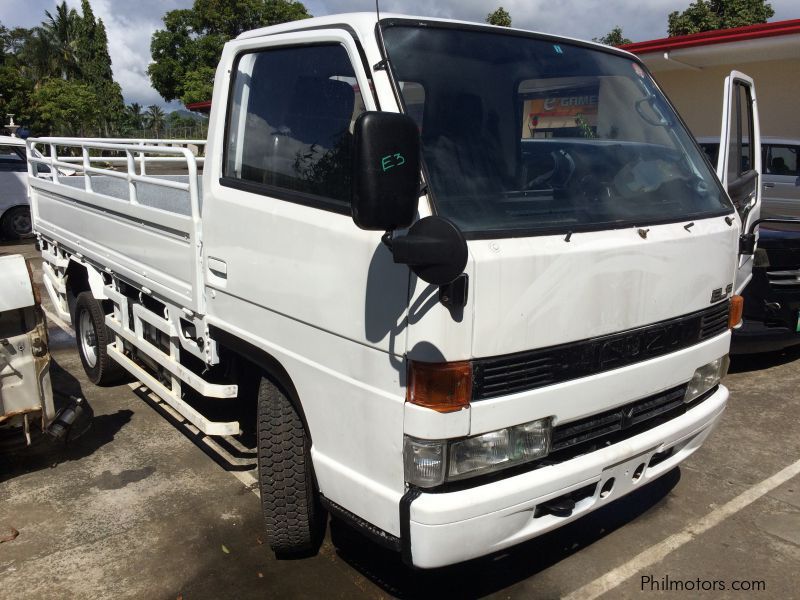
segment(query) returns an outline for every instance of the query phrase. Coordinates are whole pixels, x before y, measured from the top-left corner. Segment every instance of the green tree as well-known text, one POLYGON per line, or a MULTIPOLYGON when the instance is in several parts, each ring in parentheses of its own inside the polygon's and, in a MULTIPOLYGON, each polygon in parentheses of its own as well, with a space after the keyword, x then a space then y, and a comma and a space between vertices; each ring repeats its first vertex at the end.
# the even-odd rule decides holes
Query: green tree
POLYGON ((507 27, 511 27, 512 21, 510 14, 501 6, 491 13, 488 14, 485 19, 486 23, 497 26, 507 27))
POLYGON ((79 73, 78 58, 78 40, 81 23, 80 17, 75 9, 69 9, 65 1, 56 7, 55 15, 45 11, 47 19, 36 31, 38 36, 43 40, 45 46, 52 55, 54 61, 53 67, 61 78, 65 80, 73 77, 79 73))
POLYGON ((76 81, 68 81, 58 78, 51 78, 44 83, 33 93, 32 98, 36 115, 35 125, 37 129, 52 135, 81 136, 96 135, 100 124, 100 100, 90 86, 84 83, 76 81))
POLYGON ((144 121, 147 128, 153 130, 156 138, 158 138, 166 122, 164 112, 158 105, 150 105, 144 115, 144 121))
POLYGON ((120 87, 113 78, 106 31, 102 21, 95 18, 89 0, 82 0, 80 13, 62 1, 53 12, 45 11, 45 19, 40 26, 30 30, 20 28, 10 29, 0 26, 0 108, 4 113, 13 112, 18 122, 30 122, 36 128, 49 133, 74 135, 99 134, 109 135, 125 126, 124 104, 120 87), (58 94, 64 94, 62 109, 58 108, 58 94), (58 80, 68 85, 57 84, 52 80, 58 80), (57 119, 65 119, 61 125, 57 119))
POLYGON ((295 0, 194 0, 192 8, 168 11, 163 18, 164 28, 155 32, 151 40, 151 54, 153 61, 147 69, 152 85, 166 101, 178 99, 185 103, 211 99, 215 69, 225 42, 247 30, 310 17, 303 3, 295 0))
POLYGON ((26 28, 18 27, 8 29, 0 23, 0 57, 7 56, 15 56, 20 54, 31 35, 31 30, 26 28))
POLYGON ((28 37, 25 41, 18 54, 20 71, 26 77, 35 83, 40 82, 50 77, 62 77, 63 73, 59 63, 60 54, 52 49, 51 42, 49 38, 40 26, 31 30, 28 37))
POLYGON ((21 57, 26 41, 31 37, 31 30, 20 28, 8 29, 0 23, 0 129, 2 123, 6 122, 5 114, 14 114, 16 123, 28 122, 31 115, 31 106, 30 97, 33 91, 33 81, 25 76, 21 57))
POLYGON ((593 38, 594 41, 611 46, 619 46, 632 43, 630 39, 625 37, 620 26, 615 26, 611 31, 604 36, 597 38, 593 38))
POLYGON ((143 127, 144 116, 142 110, 142 106, 139 104, 134 102, 127 106, 126 111, 127 120, 129 125, 132 129, 142 129, 143 127))
POLYGON ((82 0, 82 13, 77 26, 76 56, 79 69, 79 79, 89 85, 104 102, 100 110, 102 127, 105 135, 110 135, 112 130, 118 128, 124 120, 124 112, 125 106, 120 86, 113 79, 112 64, 108 49, 108 43, 106 31, 102 19, 95 19, 89 0, 82 0))
POLYGON ((685 35, 704 31, 737 27, 765 22, 774 15, 774 11, 770 3, 765 0, 696 0, 682 12, 674 11, 668 15, 668 36, 674 36, 685 35))

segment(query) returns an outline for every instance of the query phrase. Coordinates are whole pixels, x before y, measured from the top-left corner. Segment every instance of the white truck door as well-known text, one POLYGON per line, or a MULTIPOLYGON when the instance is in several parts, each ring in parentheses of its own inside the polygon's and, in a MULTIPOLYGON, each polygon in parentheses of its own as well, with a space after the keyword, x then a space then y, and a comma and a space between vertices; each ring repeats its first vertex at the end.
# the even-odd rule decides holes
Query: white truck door
MULTIPOLYGON (((754 221, 759 218, 761 210, 761 190, 760 179, 762 174, 760 132, 754 82, 752 78, 738 71, 733 71, 725 78, 720 145, 717 167, 717 174, 735 206, 741 223, 742 233, 747 232, 754 221)), ((753 255, 739 255, 734 287, 734 293, 740 294, 752 277, 753 255)))
POLYGON ((402 445, 403 432, 406 326, 410 275, 406 266, 394 263, 378 232, 359 230, 349 214, 352 122, 364 111, 378 108, 355 41, 347 30, 332 28, 239 39, 228 44, 218 75, 211 118, 210 155, 219 156, 214 144, 222 144, 220 160, 208 161, 203 216, 208 311, 215 324, 268 351, 292 378, 313 438, 312 456, 320 491, 328 498, 387 531, 400 531, 397 505, 403 489, 403 466, 398 454, 370 452, 375 440, 393 440, 402 445), (378 486, 386 503, 363 500, 376 497, 368 486, 378 486), (231 83, 223 82, 228 67, 231 83))

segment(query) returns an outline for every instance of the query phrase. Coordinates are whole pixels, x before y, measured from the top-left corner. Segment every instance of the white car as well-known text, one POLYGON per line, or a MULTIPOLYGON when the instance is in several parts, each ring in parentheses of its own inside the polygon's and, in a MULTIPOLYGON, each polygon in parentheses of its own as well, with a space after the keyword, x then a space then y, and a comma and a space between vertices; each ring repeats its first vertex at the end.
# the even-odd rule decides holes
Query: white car
POLYGON ((0 237, 7 239, 19 239, 32 236, 31 219, 27 190, 27 170, 25 150, 25 143, 23 139, 9 136, 0 136, 0 237))
MULTIPOLYGON (((764 170, 762 177, 763 187, 761 217, 786 217, 791 218, 800 217, 800 140, 765 136, 761 136, 761 151, 764 170)), ((719 148, 719 137, 700 137, 697 141, 708 157, 712 165, 716 165, 719 148)), ((747 141, 744 142, 742 161, 749 161, 747 141)))

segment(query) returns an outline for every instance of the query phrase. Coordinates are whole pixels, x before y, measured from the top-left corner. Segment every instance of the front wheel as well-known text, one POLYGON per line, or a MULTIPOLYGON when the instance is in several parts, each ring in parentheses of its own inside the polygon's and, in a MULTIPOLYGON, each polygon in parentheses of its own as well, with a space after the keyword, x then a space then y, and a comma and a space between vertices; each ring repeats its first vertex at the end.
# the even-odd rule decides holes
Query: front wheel
POLYGON ((32 230, 32 222, 30 208, 26 206, 17 206, 7 211, 0 224, 4 238, 12 240, 17 240, 31 237, 33 235, 32 230))
POLYGON ((311 444, 300 416, 285 393, 270 380, 262 377, 258 393, 258 465, 260 494, 268 541, 277 558, 299 558, 316 554, 324 536, 327 518, 315 487, 310 451, 311 444))
POLYGON ((111 333, 105 324, 105 315, 99 302, 92 296, 91 292, 82 292, 77 296, 74 315, 74 325, 79 355, 87 377, 95 384, 101 386, 111 386, 125 381, 128 376, 124 368, 113 360, 108 354, 106 348, 112 339, 111 333))

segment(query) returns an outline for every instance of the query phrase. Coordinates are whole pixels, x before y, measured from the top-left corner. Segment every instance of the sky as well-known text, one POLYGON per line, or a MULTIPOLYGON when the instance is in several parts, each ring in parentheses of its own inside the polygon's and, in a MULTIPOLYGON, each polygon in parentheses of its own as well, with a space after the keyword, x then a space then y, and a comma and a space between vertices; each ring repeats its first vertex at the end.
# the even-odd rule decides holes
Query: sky
MULTIPOLYGON (((635 42, 666 37, 667 16, 671 11, 684 9, 694 0, 435 0, 380 0, 381 11, 483 22, 487 14, 501 4, 510 14, 515 27, 553 34, 588 39, 605 35, 615 26, 621 26, 625 35, 635 42)), ((114 78, 120 83, 126 103, 137 102, 145 107, 155 103, 169 110, 182 108, 179 102, 166 103, 151 86, 145 70, 150 60, 149 46, 152 33, 162 25, 161 19, 168 10, 191 7, 193 0, 90 0, 95 16, 102 18, 107 28, 114 78)), ((0 0, 0 22, 7 27, 19 26, 30 27, 37 25, 45 18, 44 10, 54 11, 57 0, 0 0)), ((308 0, 304 3, 311 14, 318 16, 343 12, 374 10, 374 0, 308 0)), ((800 18, 800 0, 770 0, 776 15, 770 21, 800 18)), ((67 0, 68 5, 79 8, 81 0, 67 0)))

